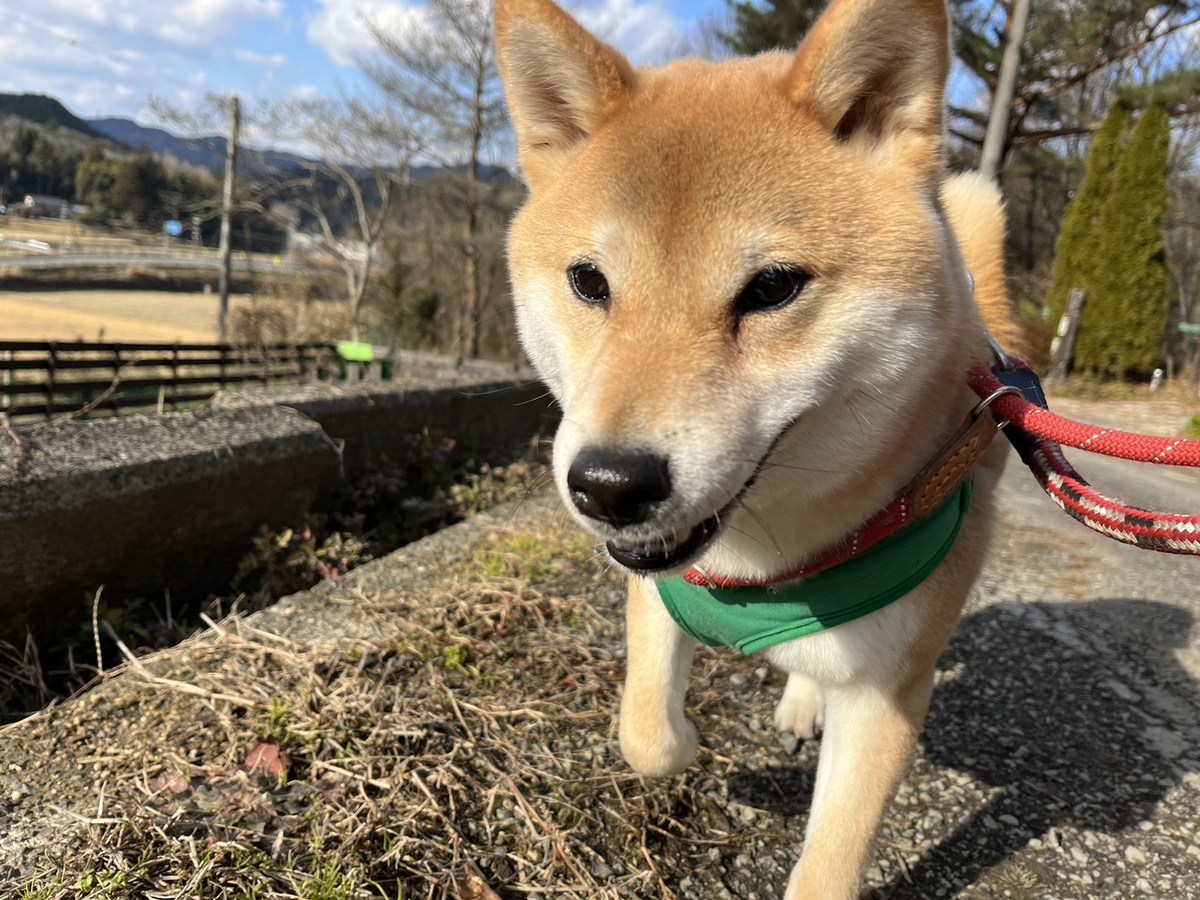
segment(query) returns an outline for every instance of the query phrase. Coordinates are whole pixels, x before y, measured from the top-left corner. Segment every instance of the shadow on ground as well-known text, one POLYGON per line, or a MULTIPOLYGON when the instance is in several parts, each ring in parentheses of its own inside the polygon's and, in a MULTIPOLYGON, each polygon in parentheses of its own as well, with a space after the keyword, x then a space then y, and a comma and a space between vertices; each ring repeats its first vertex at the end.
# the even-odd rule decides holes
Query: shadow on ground
MULTIPOLYGON (((1118 836, 1154 819, 1160 802, 1197 763, 1189 758, 1200 750, 1189 746, 1179 731, 1200 724, 1200 689, 1172 651, 1187 646, 1195 617, 1181 608, 1158 601, 1105 599, 1086 603, 1001 603, 965 617, 939 666, 945 676, 935 693, 922 739, 922 748, 907 779, 915 795, 929 800, 893 806, 884 832, 906 843, 921 828, 934 845, 913 865, 889 871, 890 881, 869 895, 874 900, 917 900, 954 895, 991 877, 1036 838, 1053 843, 1062 829, 1078 829, 1118 836), (976 782, 977 796, 988 796, 980 809, 954 808, 947 777, 962 772, 976 782), (926 818, 931 809, 945 821, 930 829, 926 818)), ((812 789, 813 755, 809 747, 789 767, 734 775, 730 793, 774 814, 796 819, 797 848, 812 789)), ((1024 854, 1021 863, 1042 886, 1056 880, 1055 872, 1037 872, 1048 857, 1024 854)), ((1035 897, 1043 894, 1008 890, 1006 896, 1035 897)))

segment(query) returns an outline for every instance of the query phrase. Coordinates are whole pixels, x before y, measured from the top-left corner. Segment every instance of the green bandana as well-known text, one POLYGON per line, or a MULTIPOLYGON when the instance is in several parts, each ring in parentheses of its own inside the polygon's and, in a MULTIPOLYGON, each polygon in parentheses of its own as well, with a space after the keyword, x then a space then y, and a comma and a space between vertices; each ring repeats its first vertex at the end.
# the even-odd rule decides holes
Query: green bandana
POLYGON ((744 654, 752 654, 787 641, 827 630, 878 610, 912 591, 935 570, 952 548, 972 499, 973 477, 968 477, 932 514, 904 528, 849 561, 798 582, 766 587, 712 588, 692 585, 680 577, 659 580, 656 587, 667 609, 684 633, 709 646, 729 646, 744 654))

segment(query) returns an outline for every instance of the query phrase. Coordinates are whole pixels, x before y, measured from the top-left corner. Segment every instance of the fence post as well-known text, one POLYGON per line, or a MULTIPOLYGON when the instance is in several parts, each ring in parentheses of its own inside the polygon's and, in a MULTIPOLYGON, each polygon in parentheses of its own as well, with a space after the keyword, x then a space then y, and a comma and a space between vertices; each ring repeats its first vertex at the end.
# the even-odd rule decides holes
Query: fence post
POLYGON ((52 341, 48 346, 47 365, 47 376, 45 390, 46 405, 45 410, 45 419, 50 420, 53 415, 53 400, 55 392, 55 388, 57 361, 57 345, 52 341))
MULTIPOLYGON (((5 368, 0 374, 0 412, 4 412, 8 410, 11 404, 11 399, 9 393, 3 389, 14 383, 15 379, 12 368, 5 368)), ((15 360, 16 356, 15 351, 9 350, 4 352, 3 357, 6 362, 11 363, 15 360)))
MULTIPOLYGON (((120 345, 113 345, 112 362, 113 380, 115 386, 121 374, 122 357, 120 345)), ((116 398, 120 388, 115 388, 110 396, 109 406, 114 415, 118 413, 120 408, 116 398)))
POLYGON ((1060 380, 1066 378, 1069 373, 1074 350, 1078 335, 1080 318, 1087 299, 1086 291, 1073 287, 1070 292, 1067 310, 1063 313, 1050 348, 1052 364, 1049 374, 1050 379, 1060 380))
POLYGON ((177 411, 178 407, 177 398, 179 390, 178 380, 179 376, 179 367, 180 351, 178 343, 172 344, 172 351, 171 372, 172 372, 171 395, 172 410, 177 411))

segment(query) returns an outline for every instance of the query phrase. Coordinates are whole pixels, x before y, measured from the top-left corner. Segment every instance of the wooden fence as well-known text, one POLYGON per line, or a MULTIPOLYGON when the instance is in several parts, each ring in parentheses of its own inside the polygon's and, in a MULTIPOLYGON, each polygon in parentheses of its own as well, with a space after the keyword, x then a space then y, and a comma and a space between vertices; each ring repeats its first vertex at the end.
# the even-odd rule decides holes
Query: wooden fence
POLYGON ((209 399, 221 388, 237 385, 297 382, 316 378, 329 367, 338 365, 333 344, 279 344, 248 346, 177 343, 112 343, 0 341, 0 410, 14 420, 66 415, 115 414, 124 409, 172 410, 209 399))

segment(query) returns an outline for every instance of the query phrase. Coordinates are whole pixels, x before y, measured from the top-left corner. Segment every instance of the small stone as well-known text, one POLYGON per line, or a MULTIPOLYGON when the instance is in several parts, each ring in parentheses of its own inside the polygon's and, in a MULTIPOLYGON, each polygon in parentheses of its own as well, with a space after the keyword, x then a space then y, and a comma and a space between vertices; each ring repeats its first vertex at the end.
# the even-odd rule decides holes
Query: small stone
POLYGON ((1145 853, 1137 847, 1130 846, 1125 849, 1125 859, 1131 863, 1136 864, 1145 864, 1147 860, 1145 853))
POLYGON ((1016 817, 1010 814, 1003 814, 998 817, 1000 822, 1011 827, 1019 827, 1020 823, 1016 817))

